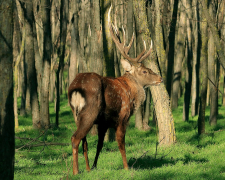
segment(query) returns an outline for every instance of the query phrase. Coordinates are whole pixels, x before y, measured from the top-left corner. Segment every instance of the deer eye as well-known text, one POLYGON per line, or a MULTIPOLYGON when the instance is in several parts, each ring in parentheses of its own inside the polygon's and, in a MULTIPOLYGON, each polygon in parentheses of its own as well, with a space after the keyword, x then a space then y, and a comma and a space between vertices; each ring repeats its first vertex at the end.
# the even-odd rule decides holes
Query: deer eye
POLYGON ((148 71, 143 71, 144 74, 148 73, 146 72, 148 71))

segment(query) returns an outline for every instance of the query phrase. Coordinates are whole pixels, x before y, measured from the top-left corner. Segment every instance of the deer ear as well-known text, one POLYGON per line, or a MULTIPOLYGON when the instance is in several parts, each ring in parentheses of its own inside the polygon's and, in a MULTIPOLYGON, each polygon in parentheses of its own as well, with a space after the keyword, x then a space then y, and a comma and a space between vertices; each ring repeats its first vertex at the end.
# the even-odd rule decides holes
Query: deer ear
POLYGON ((124 70, 127 71, 131 71, 132 70, 132 66, 127 60, 123 59, 121 59, 121 63, 124 70))

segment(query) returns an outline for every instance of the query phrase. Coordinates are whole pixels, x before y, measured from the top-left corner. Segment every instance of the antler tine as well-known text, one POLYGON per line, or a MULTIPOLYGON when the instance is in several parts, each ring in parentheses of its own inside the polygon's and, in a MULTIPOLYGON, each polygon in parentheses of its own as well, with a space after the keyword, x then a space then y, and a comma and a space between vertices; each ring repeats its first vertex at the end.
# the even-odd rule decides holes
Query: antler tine
MULTIPOLYGON (((128 46, 126 48, 125 45, 125 31, 123 27, 122 26, 123 34, 123 41, 121 44, 119 38, 119 33, 116 25, 114 25, 111 23, 111 19, 110 15, 112 7, 112 5, 111 4, 108 14, 108 24, 111 36, 112 36, 113 41, 114 41, 116 46, 120 52, 123 57, 129 61, 133 63, 138 63, 145 59, 147 57, 148 57, 151 51, 145 54, 146 49, 146 45, 144 41, 144 50, 135 58, 133 58, 129 57, 128 52, 129 51, 131 46, 133 42, 134 37, 134 33, 133 35, 128 46), (117 36, 114 35, 113 28, 115 32, 117 36)), ((149 49, 151 50, 151 48, 149 49)))
POLYGON ((120 42, 119 41, 118 37, 115 36, 113 32, 113 28, 114 30, 118 36, 119 34, 117 31, 116 27, 111 23, 111 19, 110 15, 112 7, 112 6, 111 4, 108 14, 108 24, 110 32, 111 35, 113 40, 120 51, 121 51, 121 47, 119 47, 120 42))
POLYGON ((152 40, 151 39, 151 44, 150 48, 146 54, 142 56, 138 62, 140 62, 147 58, 151 53, 153 44, 152 40))
MULTIPOLYGON (((124 47, 125 47, 126 39, 124 27, 122 25, 123 35, 123 44, 122 42, 123 46, 124 47)), ((127 53, 126 52, 126 54, 127 54, 127 53)))
MULTIPOLYGON (((116 34, 119 38, 119 30, 118 30, 116 17, 117 9, 114 15, 114 20, 115 24, 114 22, 115 25, 112 24, 116 33, 116 34)), ((112 5, 111 4, 111 6, 112 6, 112 5)))
POLYGON ((125 48, 125 52, 127 55, 133 43, 134 37, 134 32, 128 46, 126 47, 125 48))

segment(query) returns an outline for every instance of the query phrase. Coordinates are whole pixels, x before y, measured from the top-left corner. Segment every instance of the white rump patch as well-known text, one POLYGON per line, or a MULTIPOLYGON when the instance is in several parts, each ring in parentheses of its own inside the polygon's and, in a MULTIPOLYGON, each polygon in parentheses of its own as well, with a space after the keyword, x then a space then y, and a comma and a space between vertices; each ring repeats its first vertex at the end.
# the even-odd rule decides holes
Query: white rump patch
POLYGON ((85 105, 85 100, 80 93, 75 91, 75 92, 72 93, 71 102, 70 102, 74 109, 76 113, 79 113, 85 105))

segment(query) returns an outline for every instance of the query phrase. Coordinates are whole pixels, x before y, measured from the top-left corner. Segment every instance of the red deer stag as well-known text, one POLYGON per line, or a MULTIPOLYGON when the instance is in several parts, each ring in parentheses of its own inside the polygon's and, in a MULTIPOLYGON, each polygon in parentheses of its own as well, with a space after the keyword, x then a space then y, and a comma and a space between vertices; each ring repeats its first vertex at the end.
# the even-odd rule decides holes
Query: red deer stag
POLYGON ((86 163, 86 168, 89 172, 90 170, 87 151, 88 151, 88 146, 86 138, 87 134, 94 124, 98 124, 98 142, 96 154, 92 169, 96 167, 99 155, 102 148, 105 134, 108 128, 115 128, 116 132, 116 138, 122 157, 124 169, 128 169, 128 166, 125 151, 125 138, 126 126, 130 117, 139 107, 145 99, 145 94, 144 87, 152 85, 157 85, 162 82, 162 78, 150 69, 145 67, 141 62, 150 55, 152 46, 146 54, 146 47, 144 41, 144 50, 135 58, 129 57, 128 52, 133 42, 133 36, 127 48, 125 45, 125 33, 123 29, 123 42, 121 43, 119 38, 118 29, 116 25, 111 24, 110 14, 112 6, 110 8, 108 14, 108 24, 112 38, 121 54, 126 59, 121 59, 121 63, 126 73, 122 76, 117 78, 103 77, 95 73, 79 73, 70 85, 68 92, 68 97, 69 101, 77 127, 76 131, 71 137, 73 153, 73 174, 78 174, 78 149, 81 139, 82 143, 83 151, 86 163), (116 35, 113 34, 115 30, 116 35))

